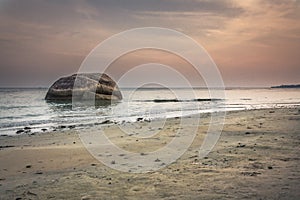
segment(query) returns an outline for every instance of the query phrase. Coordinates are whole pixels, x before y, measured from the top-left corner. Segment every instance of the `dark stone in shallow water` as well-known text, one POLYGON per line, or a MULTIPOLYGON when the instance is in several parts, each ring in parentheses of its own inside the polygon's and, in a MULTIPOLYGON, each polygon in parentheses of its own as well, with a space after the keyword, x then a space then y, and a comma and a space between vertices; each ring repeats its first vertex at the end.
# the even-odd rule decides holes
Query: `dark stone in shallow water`
POLYGON ((74 129, 75 127, 75 125, 69 125, 68 128, 70 129, 74 129))
POLYGON ((172 99, 154 99, 153 102, 158 103, 176 102, 195 102, 193 101, 198 102, 213 101, 222 101, 222 99, 206 98, 201 98, 197 99, 186 100, 172 99))
POLYGON ((1 144, 0 149, 9 148, 16 147, 13 145, 4 145, 2 146, 1 144))
POLYGON ((17 129, 16 134, 24 133, 23 132, 25 131, 22 129, 18 130, 17 129))
POLYGON ((142 121, 143 119, 144 118, 141 117, 137 118, 137 121, 142 121))
POLYGON ((72 100, 73 96, 79 100, 89 100, 95 96, 95 100, 122 100, 122 95, 116 83, 109 76, 105 74, 95 73, 82 73, 80 74, 74 74, 70 76, 63 77, 56 81, 49 89, 46 95, 45 99, 48 100, 55 101, 68 100, 72 100))

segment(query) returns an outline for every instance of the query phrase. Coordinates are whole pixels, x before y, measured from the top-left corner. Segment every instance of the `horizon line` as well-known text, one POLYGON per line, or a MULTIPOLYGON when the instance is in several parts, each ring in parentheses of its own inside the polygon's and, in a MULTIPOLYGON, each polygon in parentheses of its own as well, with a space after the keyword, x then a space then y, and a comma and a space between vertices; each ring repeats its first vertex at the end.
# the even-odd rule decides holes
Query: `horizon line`
MULTIPOLYGON (((138 88, 134 87, 119 87, 119 89, 280 89, 281 88, 271 88, 275 86, 230 86, 226 87, 226 85, 224 88, 222 87, 208 87, 210 88, 203 86, 196 86, 194 87, 171 87, 167 88, 163 87, 142 87, 138 88)), ((1 87, 0 85, 0 89, 47 89, 51 87, 49 86, 38 86, 34 87, 30 86, 19 86, 21 87, 15 86, 7 86, 1 87)), ((284 88, 287 89, 289 88, 284 88)))

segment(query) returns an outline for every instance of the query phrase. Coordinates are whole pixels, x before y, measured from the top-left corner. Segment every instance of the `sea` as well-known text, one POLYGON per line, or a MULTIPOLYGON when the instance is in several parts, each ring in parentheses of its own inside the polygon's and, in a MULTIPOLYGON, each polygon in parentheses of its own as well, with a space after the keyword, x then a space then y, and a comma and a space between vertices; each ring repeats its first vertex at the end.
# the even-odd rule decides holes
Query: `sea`
POLYGON ((210 92, 204 88, 175 88, 171 89, 163 88, 141 88, 136 90, 131 88, 120 89, 124 98, 120 101, 112 102, 101 102, 91 106, 84 105, 80 106, 75 106, 70 102, 49 102, 44 99, 47 92, 47 88, 0 88, 0 135, 12 135, 28 133, 33 134, 39 132, 45 132, 58 130, 79 129, 85 129, 90 127, 101 126, 108 123, 113 123, 117 124, 142 120, 152 120, 164 118, 180 117, 200 113, 205 113, 223 111, 245 110, 271 108, 276 108, 287 107, 291 108, 300 106, 300 89, 266 88, 230 88, 223 91, 225 96, 221 98, 211 98, 210 92))

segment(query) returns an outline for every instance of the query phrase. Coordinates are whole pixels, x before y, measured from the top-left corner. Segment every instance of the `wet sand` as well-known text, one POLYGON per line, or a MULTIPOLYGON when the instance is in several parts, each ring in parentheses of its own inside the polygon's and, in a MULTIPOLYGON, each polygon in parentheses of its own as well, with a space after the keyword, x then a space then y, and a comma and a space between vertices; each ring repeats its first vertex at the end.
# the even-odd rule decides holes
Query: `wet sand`
MULTIPOLYGON (((173 163, 157 171, 140 174, 136 174, 114 170, 104 165, 88 153, 75 130, 54 132, 31 135, 24 134, 12 137, 6 136, 0 136, 0 199, 299 199, 300 195, 300 108, 284 108, 247 111, 239 111, 227 113, 223 132, 215 148, 204 158, 198 159, 198 151, 207 130, 209 120, 209 116, 201 117, 201 125, 197 131, 197 135, 193 143, 183 156, 173 163)), ((128 151, 139 152, 142 146, 146 152, 161 147, 170 141, 175 131, 180 128, 178 119, 169 119, 159 134, 148 140, 134 137, 144 128, 148 128, 150 132, 155 130, 149 129, 149 122, 127 123, 121 126, 134 134, 124 136, 120 135, 121 129, 116 125, 107 125, 102 127, 111 140, 128 151)), ((190 116, 191 123, 197 119, 190 116)))

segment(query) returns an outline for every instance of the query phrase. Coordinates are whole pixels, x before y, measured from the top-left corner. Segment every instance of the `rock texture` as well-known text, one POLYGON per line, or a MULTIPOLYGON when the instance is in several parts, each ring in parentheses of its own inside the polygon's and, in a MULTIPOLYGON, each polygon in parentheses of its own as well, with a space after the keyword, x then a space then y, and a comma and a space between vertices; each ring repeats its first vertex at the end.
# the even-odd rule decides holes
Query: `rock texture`
POLYGON ((122 100, 122 95, 116 83, 109 76, 105 74, 95 73, 83 73, 79 74, 74 74, 70 76, 63 77, 56 81, 49 89, 46 95, 45 100, 71 100, 75 94, 76 99, 83 100, 89 100, 95 97, 95 100, 122 100))

